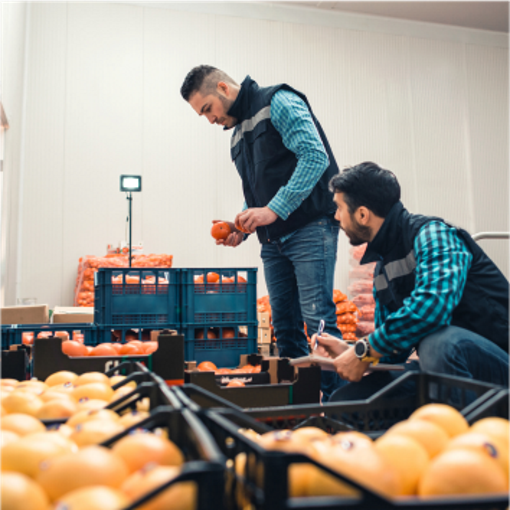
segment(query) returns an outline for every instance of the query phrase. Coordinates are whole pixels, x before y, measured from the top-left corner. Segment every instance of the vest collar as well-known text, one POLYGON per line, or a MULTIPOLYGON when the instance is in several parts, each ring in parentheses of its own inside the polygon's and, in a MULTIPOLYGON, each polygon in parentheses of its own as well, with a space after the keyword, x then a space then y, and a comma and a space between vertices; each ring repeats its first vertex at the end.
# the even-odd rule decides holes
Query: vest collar
MULTIPOLYGON (((252 94, 258 90, 258 85, 248 74, 243 81, 237 97, 226 114, 237 119, 237 124, 238 124, 250 117, 250 110, 252 94)), ((225 131, 227 128, 224 128, 225 131)))
POLYGON ((365 253, 359 264, 365 264, 379 261, 392 250, 399 241, 401 233, 401 224, 400 217, 407 212, 400 200, 391 208, 381 227, 372 241, 367 246, 365 253))

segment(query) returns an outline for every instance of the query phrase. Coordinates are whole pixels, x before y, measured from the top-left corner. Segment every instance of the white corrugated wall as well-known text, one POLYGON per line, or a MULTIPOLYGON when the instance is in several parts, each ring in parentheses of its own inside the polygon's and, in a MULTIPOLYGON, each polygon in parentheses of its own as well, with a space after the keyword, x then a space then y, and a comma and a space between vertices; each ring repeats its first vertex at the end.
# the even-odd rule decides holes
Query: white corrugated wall
MULTIPOLYGON (((371 159, 396 173, 403 188, 403 201, 410 211, 441 216, 473 232, 508 230, 508 46, 505 34, 382 19, 259 4, 210 4, 30 3, 28 7, 24 118, 8 120, 21 123, 20 141, 6 139, 6 152, 20 155, 3 168, 20 179, 20 192, 13 186, 18 215, 5 220, 19 238, 16 250, 9 250, 5 266, 16 271, 16 282, 7 287, 5 305, 15 304, 16 298, 32 297, 50 305, 71 305, 79 256, 105 254, 107 245, 125 238, 127 201, 119 189, 119 174, 142 174, 143 192, 133 196, 133 241, 144 241, 145 252, 174 254, 174 267, 212 266, 231 267, 259 266, 259 296, 266 292, 259 255, 260 247, 255 237, 236 249, 216 247, 209 233, 212 219, 233 219, 243 203, 240 180, 229 158, 229 134, 199 118, 178 93, 185 75, 193 66, 204 63, 220 67, 240 82, 248 73, 263 86, 285 81, 306 93, 327 134, 340 168, 371 159)), ((348 243, 341 232, 335 286, 345 290, 347 285, 348 243)), ((508 243, 493 241, 482 244, 508 277, 508 243)), ((4 70, 4 87, 11 78, 4 70)))

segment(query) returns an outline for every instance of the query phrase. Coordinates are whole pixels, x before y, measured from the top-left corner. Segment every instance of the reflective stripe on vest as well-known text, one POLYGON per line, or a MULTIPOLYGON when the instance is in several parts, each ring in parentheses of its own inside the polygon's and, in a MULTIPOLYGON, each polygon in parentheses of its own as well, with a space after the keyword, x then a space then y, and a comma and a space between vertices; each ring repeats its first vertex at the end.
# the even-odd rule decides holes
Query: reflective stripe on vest
POLYGON ((271 106, 266 106, 257 112, 254 116, 249 119, 244 120, 240 125, 236 131, 232 136, 231 143, 231 149, 235 147, 242 138, 244 133, 248 131, 252 131, 257 125, 257 124, 263 120, 270 118, 271 115, 270 110, 271 106))
POLYGON ((379 274, 374 280, 374 284, 377 291, 382 291, 388 287, 388 282, 396 278, 405 276, 412 273, 416 267, 416 261, 414 251, 413 249, 405 258, 390 262, 383 267, 386 274, 379 274), (387 275, 388 281, 386 278, 387 275))

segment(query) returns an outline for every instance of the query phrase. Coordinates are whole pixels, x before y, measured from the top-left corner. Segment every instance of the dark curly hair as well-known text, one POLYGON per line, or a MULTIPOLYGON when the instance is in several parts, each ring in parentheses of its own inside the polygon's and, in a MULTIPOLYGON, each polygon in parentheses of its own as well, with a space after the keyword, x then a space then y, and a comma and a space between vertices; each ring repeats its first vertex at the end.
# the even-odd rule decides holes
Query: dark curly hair
POLYGON ((187 102, 193 94, 199 91, 210 94, 215 91, 218 81, 224 81, 233 84, 237 83, 224 72, 212 66, 206 65, 201 65, 193 68, 186 76, 180 90, 182 96, 187 102))

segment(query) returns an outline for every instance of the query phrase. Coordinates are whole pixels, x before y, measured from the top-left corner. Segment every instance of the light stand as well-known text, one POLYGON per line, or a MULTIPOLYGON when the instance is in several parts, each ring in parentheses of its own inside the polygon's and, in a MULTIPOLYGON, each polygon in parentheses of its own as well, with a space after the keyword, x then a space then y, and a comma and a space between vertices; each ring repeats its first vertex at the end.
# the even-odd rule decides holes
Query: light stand
POLYGON ((141 176, 133 175, 120 175, 120 190, 127 193, 127 199, 129 203, 128 215, 129 233, 129 268, 131 268, 132 262, 132 196, 132 192, 141 192, 142 188, 142 180, 141 176))

